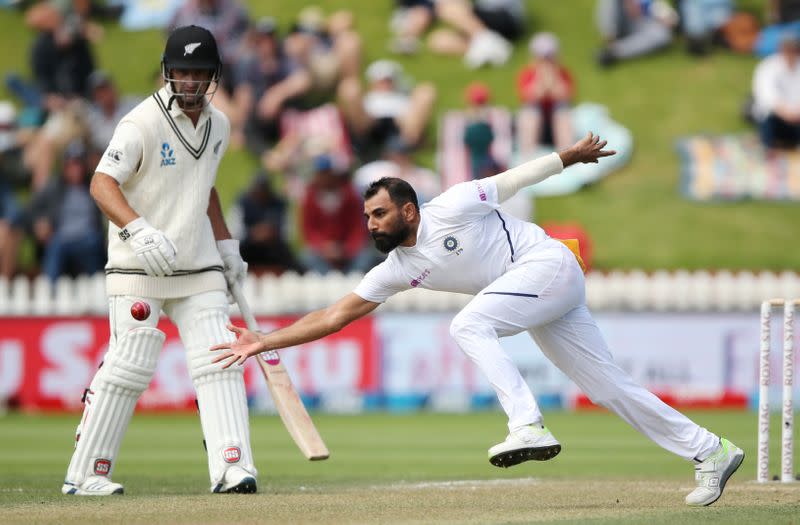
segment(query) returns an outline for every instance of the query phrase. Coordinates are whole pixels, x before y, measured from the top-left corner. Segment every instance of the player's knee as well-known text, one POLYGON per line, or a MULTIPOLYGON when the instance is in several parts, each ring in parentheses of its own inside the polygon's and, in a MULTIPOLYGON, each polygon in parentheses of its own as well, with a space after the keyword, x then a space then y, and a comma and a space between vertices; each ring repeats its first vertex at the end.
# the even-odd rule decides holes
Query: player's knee
POLYGON ((148 386, 156 368, 158 356, 165 340, 165 334, 157 329, 146 327, 140 327, 126 332, 109 351, 106 355, 100 369, 92 382, 92 389, 101 389, 111 387, 121 388, 136 393, 142 393, 148 386))
MULTIPOLYGON (((195 382, 211 374, 223 372, 220 364, 213 362, 214 354, 208 350, 214 345, 224 342, 231 342, 235 337, 226 327, 228 320, 227 311, 223 308, 208 308, 196 312, 186 333, 187 362, 190 375, 195 382)), ((241 375, 242 371, 241 367, 232 367, 223 373, 241 375)))
POLYGON ((462 311, 454 317, 450 325, 450 334, 457 342, 465 339, 473 339, 484 336, 491 337, 494 335, 494 331, 490 325, 483 320, 481 316, 473 312, 466 312, 462 311))

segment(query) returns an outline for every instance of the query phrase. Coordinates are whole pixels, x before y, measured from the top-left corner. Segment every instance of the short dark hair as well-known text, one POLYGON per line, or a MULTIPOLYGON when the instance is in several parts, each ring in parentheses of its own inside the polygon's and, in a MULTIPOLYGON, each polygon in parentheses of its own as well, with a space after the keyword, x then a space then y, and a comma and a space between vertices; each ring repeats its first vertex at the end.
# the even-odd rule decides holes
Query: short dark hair
POLYGON ((365 191, 363 197, 365 201, 376 195, 381 188, 385 189, 388 193, 391 200, 394 204, 400 207, 409 202, 413 203, 416 210, 419 211, 418 199, 415 191, 409 183, 402 179, 394 177, 383 177, 371 183, 365 191))

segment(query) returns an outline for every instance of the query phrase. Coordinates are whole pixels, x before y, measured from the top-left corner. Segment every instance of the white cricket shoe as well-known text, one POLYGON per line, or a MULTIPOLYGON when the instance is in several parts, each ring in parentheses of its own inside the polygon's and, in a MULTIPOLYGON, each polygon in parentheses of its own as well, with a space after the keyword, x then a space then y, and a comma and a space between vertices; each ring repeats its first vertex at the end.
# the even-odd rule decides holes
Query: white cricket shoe
POLYGON ((257 492, 257 485, 255 477, 251 473, 240 467, 236 466, 232 466, 225 471, 222 482, 218 483, 212 490, 213 493, 235 493, 248 494, 257 492))
POLYGON ((715 502, 721 495, 726 483, 730 477, 739 467, 743 461, 745 455, 743 451, 726 439, 722 438, 718 449, 703 461, 695 466, 697 486, 685 499, 686 505, 697 506, 706 506, 715 502))
POLYGON ((547 428, 539 424, 532 424, 511 432, 504 441, 490 448, 488 454, 490 463, 498 467, 507 468, 529 460, 545 461, 555 457, 561 450, 561 445, 547 428))
POLYGON ((94 496, 122 495, 125 491, 121 484, 113 482, 105 476, 90 476, 82 483, 78 485, 65 481, 61 490, 63 495, 94 496))

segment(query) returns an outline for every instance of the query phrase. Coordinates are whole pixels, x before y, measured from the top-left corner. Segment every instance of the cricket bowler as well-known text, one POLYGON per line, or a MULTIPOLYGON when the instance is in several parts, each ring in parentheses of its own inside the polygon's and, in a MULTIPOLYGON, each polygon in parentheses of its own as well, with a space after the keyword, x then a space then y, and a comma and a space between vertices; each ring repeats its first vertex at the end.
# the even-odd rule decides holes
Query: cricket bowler
POLYGON ((540 227, 500 212, 498 206, 524 188, 542 181, 576 163, 597 163, 599 158, 614 154, 599 137, 590 133, 572 147, 529 162, 492 177, 457 184, 419 209, 415 192, 407 182, 396 178, 381 178, 366 189, 364 209, 367 226, 377 248, 389 256, 366 275, 354 291, 330 306, 307 314, 292 325, 264 335, 230 325, 239 338, 211 347, 226 370, 261 352, 289 347, 319 339, 372 312, 393 294, 415 287, 475 295, 453 320, 449 330, 456 343, 487 377, 508 417, 509 433, 504 441, 488 449, 489 462, 499 467, 508 467, 530 460, 548 460, 560 453, 561 445, 544 423, 541 411, 514 363, 499 344, 499 338, 527 331, 547 357, 597 404, 606 407, 663 448, 695 463, 697 487, 685 498, 688 505, 705 506, 719 499, 726 483, 743 461, 744 451, 686 418, 636 382, 614 360, 586 305, 582 261, 565 244, 549 237, 540 227))
POLYGON ((228 286, 243 279, 247 268, 239 253, 238 241, 232 240, 223 218, 215 185, 218 166, 229 144, 230 121, 209 103, 219 79, 221 64, 217 45, 210 31, 197 26, 178 27, 167 39, 161 65, 165 85, 121 119, 91 181, 91 194, 110 221, 106 285, 109 298, 110 342, 102 364, 84 394, 85 409, 76 434, 76 445, 62 489, 63 494, 101 496, 123 493, 123 486, 111 480, 121 442, 137 402, 150 383, 165 336, 157 327, 162 310, 177 326, 187 353, 188 368, 195 388, 207 455, 212 492, 255 493, 256 473, 250 445, 248 414, 242 368, 221 369, 213 363, 207 347, 233 339, 225 327, 229 322, 228 286))

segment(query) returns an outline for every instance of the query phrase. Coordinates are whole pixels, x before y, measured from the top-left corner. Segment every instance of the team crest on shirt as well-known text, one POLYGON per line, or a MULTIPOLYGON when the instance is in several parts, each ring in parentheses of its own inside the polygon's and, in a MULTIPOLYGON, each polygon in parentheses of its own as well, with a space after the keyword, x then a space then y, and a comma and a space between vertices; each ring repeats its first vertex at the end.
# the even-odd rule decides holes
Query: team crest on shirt
POLYGON ((443 241, 443 245, 445 249, 449 252, 455 252, 458 256, 464 250, 460 246, 460 244, 456 237, 449 235, 443 241))
POLYGON ((163 142, 160 153, 162 158, 160 165, 161 167, 168 166, 174 166, 176 163, 176 159, 174 155, 174 151, 167 142, 163 142))
POLYGON ((117 149, 108 149, 106 154, 113 162, 118 163, 120 162, 123 156, 123 152, 117 149))
POLYGON ((213 149, 213 151, 214 155, 217 156, 219 155, 220 145, 221 147, 221 139, 219 142, 218 140, 213 149))

